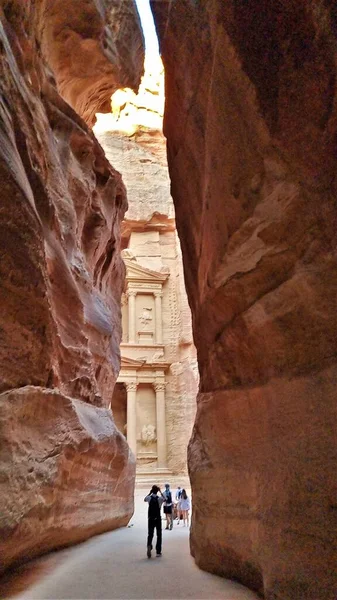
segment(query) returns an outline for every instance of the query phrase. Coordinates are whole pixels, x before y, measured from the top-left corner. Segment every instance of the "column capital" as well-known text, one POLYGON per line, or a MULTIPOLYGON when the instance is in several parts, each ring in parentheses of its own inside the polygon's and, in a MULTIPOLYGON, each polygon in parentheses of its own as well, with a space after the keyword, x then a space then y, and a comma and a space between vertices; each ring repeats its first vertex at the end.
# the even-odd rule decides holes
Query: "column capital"
POLYGON ((156 392, 159 391, 165 391, 166 385, 167 385, 166 382, 155 382, 154 381, 153 386, 156 392))
POLYGON ((137 293, 137 290, 132 289, 128 289, 125 293, 128 297, 136 297, 137 293))
POLYGON ((161 298, 163 297, 163 292, 160 290, 154 290, 154 292, 153 293, 156 298, 158 297, 161 298))
POLYGON ((134 381, 132 382, 125 382, 125 386, 128 392, 129 391, 137 391, 138 383, 134 381))

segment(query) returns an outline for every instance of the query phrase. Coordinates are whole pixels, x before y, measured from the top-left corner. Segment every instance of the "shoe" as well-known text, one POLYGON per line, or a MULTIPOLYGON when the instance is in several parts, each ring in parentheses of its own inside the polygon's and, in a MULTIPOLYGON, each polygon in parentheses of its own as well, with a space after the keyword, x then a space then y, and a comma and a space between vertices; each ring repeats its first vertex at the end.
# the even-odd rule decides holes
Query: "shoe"
POLYGON ((147 556, 150 560, 151 556, 151 550, 152 550, 151 546, 148 546, 147 549, 147 556))
POLYGON ((168 530, 169 528, 170 527, 166 526, 165 530, 168 530))
POLYGON ((173 528, 173 524, 170 525, 170 530, 174 529, 173 528))
POLYGON ((161 551, 160 553, 157 552, 156 556, 159 557, 163 556, 162 555, 161 551))

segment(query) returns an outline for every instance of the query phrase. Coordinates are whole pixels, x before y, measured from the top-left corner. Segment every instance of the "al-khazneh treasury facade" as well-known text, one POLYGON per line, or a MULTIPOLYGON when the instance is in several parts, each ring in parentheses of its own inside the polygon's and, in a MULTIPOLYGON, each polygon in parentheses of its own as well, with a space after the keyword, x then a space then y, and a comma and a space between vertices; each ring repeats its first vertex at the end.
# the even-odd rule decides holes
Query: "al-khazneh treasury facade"
POLYGON ((192 339, 191 318, 184 285, 180 246, 175 227, 173 203, 170 195, 166 156, 165 140, 161 131, 163 104, 163 76, 161 64, 156 64, 148 65, 138 96, 129 91, 119 91, 112 99, 112 115, 100 115, 95 132, 112 165, 121 172, 127 188, 129 207, 123 227, 124 260, 126 268, 126 283, 122 301, 123 337, 121 347, 121 370, 111 403, 116 424, 127 437, 130 446, 137 458, 138 476, 171 474, 186 475, 186 450, 195 416, 198 375, 196 353, 192 339))

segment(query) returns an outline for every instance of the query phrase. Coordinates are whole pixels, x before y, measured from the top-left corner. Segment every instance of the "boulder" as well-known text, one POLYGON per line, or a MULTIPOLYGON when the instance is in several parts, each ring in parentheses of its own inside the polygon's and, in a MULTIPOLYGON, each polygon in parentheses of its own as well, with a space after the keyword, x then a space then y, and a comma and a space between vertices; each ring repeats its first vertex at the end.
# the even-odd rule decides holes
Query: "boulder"
POLYGON ((133 493, 135 469, 135 462, 124 437, 115 426, 111 411, 65 396, 58 391, 40 387, 28 386, 0 394, 0 427, 1 437, 0 460, 0 491, 1 505, 0 528, 0 572, 16 561, 30 558, 54 548, 81 541, 92 535, 126 525, 133 513, 133 493))

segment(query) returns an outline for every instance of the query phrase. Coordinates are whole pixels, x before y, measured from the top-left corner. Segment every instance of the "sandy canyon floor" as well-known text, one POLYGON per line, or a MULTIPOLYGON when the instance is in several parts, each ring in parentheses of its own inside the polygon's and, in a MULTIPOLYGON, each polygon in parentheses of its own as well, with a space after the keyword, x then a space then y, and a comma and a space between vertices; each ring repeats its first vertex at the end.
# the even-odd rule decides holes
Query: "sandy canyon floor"
POLYGON ((40 559, 18 571, 14 576, 4 581, 0 593, 1 598, 12 597, 18 600, 95 599, 186 599, 257 600, 256 595, 238 584, 199 570, 189 552, 189 529, 175 521, 173 531, 166 531, 163 520, 163 554, 161 558, 153 557, 149 560, 146 555, 147 515, 147 505, 142 501, 148 490, 137 489, 135 500, 135 514, 127 527, 95 537, 82 544, 54 553, 40 559))

